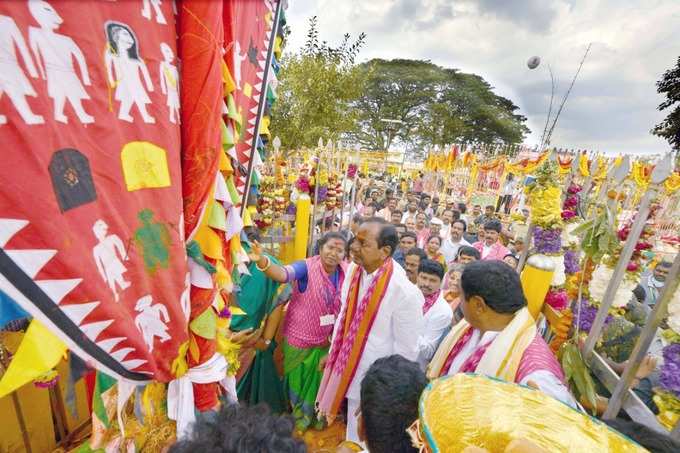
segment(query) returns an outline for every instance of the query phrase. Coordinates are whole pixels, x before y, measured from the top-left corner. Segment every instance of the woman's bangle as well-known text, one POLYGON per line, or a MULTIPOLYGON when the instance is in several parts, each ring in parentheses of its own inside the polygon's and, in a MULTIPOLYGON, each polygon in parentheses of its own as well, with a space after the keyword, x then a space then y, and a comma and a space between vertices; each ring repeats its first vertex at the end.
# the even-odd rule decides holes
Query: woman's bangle
POLYGON ((267 261, 266 267, 262 268, 259 266, 259 262, 257 263, 256 264, 256 268, 261 272, 266 272, 271 266, 271 261, 268 256, 265 255, 263 256, 267 261))
POLYGON ((285 283, 288 283, 290 280, 290 274, 287 266, 283 266, 283 269, 285 273, 285 283))

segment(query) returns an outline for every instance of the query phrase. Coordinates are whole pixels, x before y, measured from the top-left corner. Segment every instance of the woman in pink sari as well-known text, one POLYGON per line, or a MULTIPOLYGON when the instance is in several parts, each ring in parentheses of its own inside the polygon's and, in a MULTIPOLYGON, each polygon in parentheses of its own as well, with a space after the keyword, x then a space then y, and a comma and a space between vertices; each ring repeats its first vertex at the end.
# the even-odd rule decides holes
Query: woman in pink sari
POLYGON ((324 235, 319 241, 319 255, 284 266, 274 264, 261 253, 261 248, 249 257, 257 263, 258 268, 273 280, 282 283, 291 283, 293 290, 283 323, 284 385, 291 403, 298 430, 304 431, 310 427, 323 428, 323 421, 316 418, 314 406, 322 375, 319 369, 319 362, 328 354, 329 342, 340 307, 340 291, 345 277, 344 262, 346 243, 344 236, 336 232, 331 232, 324 235))

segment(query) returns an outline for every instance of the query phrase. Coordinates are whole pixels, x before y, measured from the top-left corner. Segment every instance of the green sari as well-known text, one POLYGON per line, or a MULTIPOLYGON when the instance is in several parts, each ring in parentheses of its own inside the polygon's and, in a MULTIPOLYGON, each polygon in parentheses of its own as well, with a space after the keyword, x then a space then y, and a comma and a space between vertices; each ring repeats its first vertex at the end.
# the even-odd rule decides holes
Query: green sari
MULTIPOLYGON (((250 348, 242 351, 241 358, 242 373, 237 383, 238 400, 249 405, 254 405, 262 402, 267 404, 274 413, 284 413, 287 407, 281 379, 275 367, 273 354, 277 343, 273 340, 265 351, 260 351, 250 348)), ((246 314, 233 316, 230 325, 231 331, 240 331, 252 328, 257 329, 261 327, 267 316, 276 308, 279 298, 285 296, 287 285, 282 285, 268 278, 251 263, 248 268, 251 275, 244 274, 241 278, 240 291, 237 296, 238 305, 246 314)), ((269 256, 272 263, 280 264, 275 258, 269 256)))
POLYGON ((311 427, 318 429, 324 428, 324 421, 316 417, 315 405, 317 394, 323 375, 319 368, 320 361, 328 354, 329 346, 300 349, 288 344, 285 338, 282 346, 284 357, 284 376, 283 385, 287 392, 292 407, 297 430, 305 431, 311 427))

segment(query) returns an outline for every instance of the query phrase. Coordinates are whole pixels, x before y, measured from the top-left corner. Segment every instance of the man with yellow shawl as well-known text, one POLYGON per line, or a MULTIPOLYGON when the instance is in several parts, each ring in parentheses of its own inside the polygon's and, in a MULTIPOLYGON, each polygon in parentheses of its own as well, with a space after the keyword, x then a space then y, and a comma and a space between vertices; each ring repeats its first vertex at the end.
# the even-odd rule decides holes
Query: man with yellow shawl
POLYGON ((536 322, 528 310, 518 274, 506 264, 500 261, 477 261, 468 264, 461 277, 463 320, 456 324, 441 343, 428 368, 428 377, 432 379, 442 376, 472 372, 535 387, 547 394, 575 408, 577 404, 566 386, 563 372, 557 360, 541 336, 537 334, 536 322))

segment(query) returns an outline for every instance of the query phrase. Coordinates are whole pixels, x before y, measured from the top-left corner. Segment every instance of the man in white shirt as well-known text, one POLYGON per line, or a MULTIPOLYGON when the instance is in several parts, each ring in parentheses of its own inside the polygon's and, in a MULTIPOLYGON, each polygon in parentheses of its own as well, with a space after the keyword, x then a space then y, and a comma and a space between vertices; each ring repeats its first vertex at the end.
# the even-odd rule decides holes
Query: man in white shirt
POLYGON ((352 246, 352 254, 359 264, 351 263, 348 268, 341 292, 341 308, 335 327, 330 349, 317 399, 320 414, 332 424, 344 398, 348 398, 347 441, 359 442, 356 413, 360 403, 360 384, 365 373, 375 360, 397 353, 410 360, 416 360, 418 353, 418 337, 423 328, 423 296, 416 286, 409 281, 404 270, 391 258, 398 245, 398 236, 394 227, 375 217, 365 221, 360 227, 352 246))
POLYGON ((501 207, 505 205, 504 210, 505 214, 509 214, 511 205, 512 198, 515 192, 516 182, 512 173, 509 173, 505 182, 502 189, 501 196, 499 196, 495 212, 498 213, 501 207))
POLYGON ((406 224, 406 220, 408 219, 412 219, 415 221, 417 213, 417 203, 414 201, 410 201, 407 206, 407 210, 404 213, 402 217, 401 222, 402 224, 406 224))
POLYGON ((450 327, 453 313, 442 292, 441 287, 445 272, 441 264, 433 260, 425 259, 420 264, 417 277, 417 285, 423 294, 425 301, 423 308, 424 321, 425 325, 418 341, 418 363, 424 371, 434 354, 445 331, 450 327))
POLYGON ((463 236, 467 228, 465 221, 461 219, 453 221, 450 228, 450 234, 448 238, 443 241, 440 251, 444 257, 447 264, 455 260, 460 247, 465 245, 469 246, 471 245, 463 236))
POLYGON ((378 211, 377 216, 383 219, 387 222, 392 222, 392 212, 396 210, 397 202, 395 198, 389 198, 387 201, 386 206, 382 209, 378 211))
POLYGON ((443 210, 441 219, 442 221, 442 226, 439 233, 441 238, 445 239, 449 238, 450 233, 451 225, 454 219, 453 210, 447 208, 443 210))

